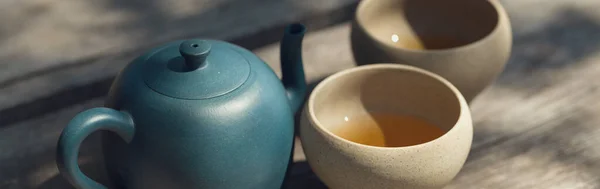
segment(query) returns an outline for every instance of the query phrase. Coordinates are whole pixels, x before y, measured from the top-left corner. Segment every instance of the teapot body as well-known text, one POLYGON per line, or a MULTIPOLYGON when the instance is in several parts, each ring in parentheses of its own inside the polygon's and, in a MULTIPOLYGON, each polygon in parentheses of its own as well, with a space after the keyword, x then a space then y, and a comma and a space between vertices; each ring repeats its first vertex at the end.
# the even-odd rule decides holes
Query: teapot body
MULTIPOLYGON (((114 185, 126 188, 142 188, 146 189, 159 188, 280 188, 283 182, 293 148, 294 132, 293 111, 289 106, 285 88, 270 67, 249 51, 240 47, 232 47, 248 60, 250 72, 246 81, 233 91, 211 98, 196 100, 174 98, 158 93, 144 84, 142 80, 142 61, 154 51, 138 58, 121 71, 111 87, 106 107, 130 114, 135 124, 135 134, 131 141, 127 142, 117 135, 110 132, 103 133, 102 142, 107 170, 114 185)), ((182 43, 178 41, 173 44, 182 43)))
POLYGON ((79 149, 86 137, 95 132, 103 131, 102 143, 105 163, 112 187, 132 189, 185 188, 245 188, 268 189, 281 188, 291 165, 294 139, 294 114, 303 103, 306 91, 306 84, 301 55, 301 44, 306 28, 301 24, 290 24, 285 30, 281 43, 280 55, 282 76, 281 81, 266 63, 248 50, 225 41, 197 39, 175 41, 155 48, 135 59, 120 72, 112 84, 105 106, 88 109, 75 115, 63 130, 58 140, 56 152, 56 163, 61 175, 76 188, 87 189, 106 189, 107 187, 86 176, 79 168, 79 149))

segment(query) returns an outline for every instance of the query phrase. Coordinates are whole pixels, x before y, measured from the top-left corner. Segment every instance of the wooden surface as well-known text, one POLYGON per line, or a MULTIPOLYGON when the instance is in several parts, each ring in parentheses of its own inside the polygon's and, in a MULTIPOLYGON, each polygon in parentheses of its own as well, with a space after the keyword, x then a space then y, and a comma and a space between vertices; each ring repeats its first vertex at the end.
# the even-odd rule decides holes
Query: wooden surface
MULTIPOLYGON (((0 2, 0 189, 43 188, 71 188, 62 177, 58 177, 55 162, 55 148, 58 137, 62 129, 75 114, 88 108, 101 106, 112 80, 117 73, 136 56, 152 47, 174 39, 198 37, 226 40, 253 50, 277 42, 282 35, 283 27, 292 22, 301 22, 314 30, 334 25, 350 19, 358 0, 302 0, 178 0, 174 1, 142 0, 125 1, 105 0, 84 1, 72 0, 10 0, 0 2)), ((104 181, 105 177, 99 153, 98 135, 94 134, 84 142, 80 153, 82 170, 93 178, 104 181)))
POLYGON ((103 97, 117 72, 135 57, 151 48, 171 40, 196 37, 226 40, 252 50, 279 41, 283 27, 292 22, 302 22, 312 29, 324 28, 350 19, 358 0, 329 0, 325 4, 318 0, 299 1, 291 0, 179 0, 170 2, 155 0, 122 1, 106 0, 84 1, 72 0, 25 0, 21 1, 0 1, 0 21, 6 22, 5 36, 0 29, 0 96, 0 127, 6 126, 29 119, 94 98, 103 97), (30 11, 38 14, 26 14, 30 11))
MULTIPOLYGON (((447 188, 453 189, 474 188, 510 189, 545 188, 559 189, 568 188, 586 189, 600 188, 600 81, 600 13, 596 11, 600 2, 595 0, 582 0, 575 2, 568 0, 503 0, 513 25, 514 38, 513 55, 502 76, 474 101, 471 108, 474 121, 474 140, 468 160, 456 179, 447 188)), ((75 114, 87 108, 101 106, 108 84, 117 71, 148 44, 155 43, 179 36, 194 36, 204 30, 197 28, 189 33, 169 34, 150 42, 132 46, 127 45, 133 41, 109 41, 120 47, 106 45, 87 56, 76 56, 80 46, 64 45, 20 54, 5 43, 1 48, 2 68, 12 68, 10 73, 3 69, 0 87, 0 188, 70 188, 66 181, 58 176, 54 160, 54 149, 59 132, 75 114), (41 60, 56 61, 56 64, 37 66, 26 64, 41 60), (43 54, 53 50, 57 54, 43 54)), ((276 38, 264 38, 267 34, 275 35, 285 22, 304 19, 321 27, 313 27, 305 39, 303 49, 306 73, 312 85, 330 74, 354 66, 348 39, 348 23, 335 24, 348 19, 347 12, 356 0, 321 5, 330 9, 315 14, 309 9, 298 17, 281 19, 274 24, 231 35, 238 42, 252 49, 279 74, 278 45, 276 38), (313 18, 335 17, 336 22, 322 23, 313 18), (247 35, 259 38, 243 37, 247 35)), ((297 143, 292 176, 285 184, 290 188, 324 188, 305 162, 300 143, 297 143)), ((102 163, 98 158, 98 137, 94 135, 86 141, 81 150, 81 166, 87 174, 104 182, 103 170, 98 168, 102 163)), ((111 17, 96 22, 103 34, 98 39, 109 38, 110 34, 122 32, 134 37, 136 29, 112 31, 108 29, 111 17)), ((234 11, 252 16, 261 10, 276 14, 282 13, 269 8, 246 10, 231 3, 234 11)), ((20 48, 34 44, 24 38, 4 37, 4 41, 16 41, 20 48)), ((217 29, 202 34, 228 39, 217 29)), ((186 28, 190 21, 180 21, 176 28, 186 28)), ((64 10, 79 4, 62 4, 64 10)), ((0 14, 18 14, 14 11, 0 11, 0 14)), ((84 32, 89 30, 65 29, 70 32, 84 32)), ((27 1, 44 4, 53 1, 27 1)), ((29 35, 36 36, 36 31, 28 31, 29 35)), ((0 33, 13 32, 7 29, 0 33)), ((150 34, 143 39, 152 39, 150 34)))
MULTIPOLYGON (((501 77, 474 101, 471 107, 474 121, 474 139, 470 155, 463 169, 454 181, 447 188, 457 189, 470 188, 600 188, 600 100, 600 82, 595 82, 600 75, 600 26, 594 19, 600 18, 589 17, 584 13, 569 10, 555 16, 560 18, 560 22, 551 22, 537 31, 520 33, 516 32, 512 59, 501 77), (572 28, 568 32, 561 28, 572 28)), ((327 55, 318 50, 306 49, 306 57, 316 56, 323 65, 343 65, 347 67, 353 66, 352 60, 343 55, 349 53, 348 42, 348 26, 344 24, 321 32, 310 37, 322 42, 318 48, 340 50, 327 55)), ((310 72, 312 78, 318 78, 329 69, 316 69, 316 73, 310 72)), ((303 161, 302 154, 297 154, 296 161, 303 161)))

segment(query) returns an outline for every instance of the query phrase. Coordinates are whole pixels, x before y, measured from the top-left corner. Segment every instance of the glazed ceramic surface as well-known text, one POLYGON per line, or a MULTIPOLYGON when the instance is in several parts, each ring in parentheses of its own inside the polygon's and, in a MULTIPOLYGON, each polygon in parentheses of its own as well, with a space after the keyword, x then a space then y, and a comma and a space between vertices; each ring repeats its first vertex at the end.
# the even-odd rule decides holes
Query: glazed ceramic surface
POLYGON ((304 73, 301 61, 301 43, 305 29, 303 25, 293 24, 286 29, 281 45, 283 78, 281 82, 270 67, 249 51, 238 46, 222 41, 203 39, 176 41, 154 49, 136 59, 125 68, 114 81, 105 107, 90 109, 76 115, 63 132, 59 140, 57 162, 61 173, 77 188, 94 189, 106 187, 85 176, 78 168, 77 157, 80 144, 90 133, 101 130, 109 130, 103 136, 103 146, 108 172, 113 184, 120 188, 148 189, 181 188, 252 188, 261 189, 281 187, 291 158, 294 136, 293 113, 301 106, 306 88, 304 73))
POLYGON ((509 58, 512 44, 512 35, 509 19, 504 9, 497 0, 459 0, 455 1, 433 0, 363 0, 357 10, 351 33, 351 41, 354 58, 359 65, 386 62, 405 64, 422 68, 433 72, 442 76, 451 82, 461 91, 467 102, 471 101, 491 83, 495 80, 502 71, 509 58))
POLYGON ((469 152, 473 135, 471 115, 467 103, 456 88, 440 76, 416 67, 396 64, 376 64, 357 67, 337 73, 327 78, 316 87, 309 98, 301 120, 300 134, 307 160, 318 177, 329 187, 335 189, 395 188, 410 189, 421 189, 440 188, 451 181, 463 166, 469 152), (331 131, 335 129, 342 129, 345 116, 368 113, 373 111, 381 111, 421 117, 444 130, 445 134, 434 140, 416 145, 403 147, 375 147, 352 142, 335 135, 331 131))

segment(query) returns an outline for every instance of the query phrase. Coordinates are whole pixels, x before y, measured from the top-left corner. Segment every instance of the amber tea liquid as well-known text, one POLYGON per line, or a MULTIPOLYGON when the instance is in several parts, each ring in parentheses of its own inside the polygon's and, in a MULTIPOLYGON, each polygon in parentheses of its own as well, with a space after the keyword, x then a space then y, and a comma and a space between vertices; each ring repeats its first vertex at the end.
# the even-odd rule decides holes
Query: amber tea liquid
POLYGON ((331 131, 336 135, 350 141, 367 145, 383 147, 398 147, 415 145, 428 142, 437 138, 443 135, 445 131, 438 127, 420 118, 412 116, 391 114, 367 114, 344 118, 343 125, 339 125, 336 130, 331 131))

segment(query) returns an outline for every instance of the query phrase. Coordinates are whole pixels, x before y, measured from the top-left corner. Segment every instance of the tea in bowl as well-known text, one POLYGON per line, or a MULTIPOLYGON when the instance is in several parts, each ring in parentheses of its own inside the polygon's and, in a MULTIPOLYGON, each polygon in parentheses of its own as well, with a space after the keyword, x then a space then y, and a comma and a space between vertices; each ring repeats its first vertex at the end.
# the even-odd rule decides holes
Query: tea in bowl
POLYGON ((452 1, 440 0, 363 0, 358 6, 353 23, 351 33, 351 45, 354 58, 358 65, 362 65, 385 62, 406 64, 422 68, 440 75, 454 84, 461 92, 469 103, 499 76, 510 56, 512 41, 512 35, 510 21, 502 5, 496 0, 456 0, 452 1))
POLYGON ((473 135, 471 115, 466 101, 457 88, 440 76, 428 71, 411 66, 398 64, 372 64, 353 68, 339 72, 327 78, 318 84, 310 96, 303 111, 300 128, 300 135, 307 160, 314 172, 328 187, 337 189, 368 188, 399 188, 410 189, 441 188, 451 181, 462 167, 468 155, 473 135))

